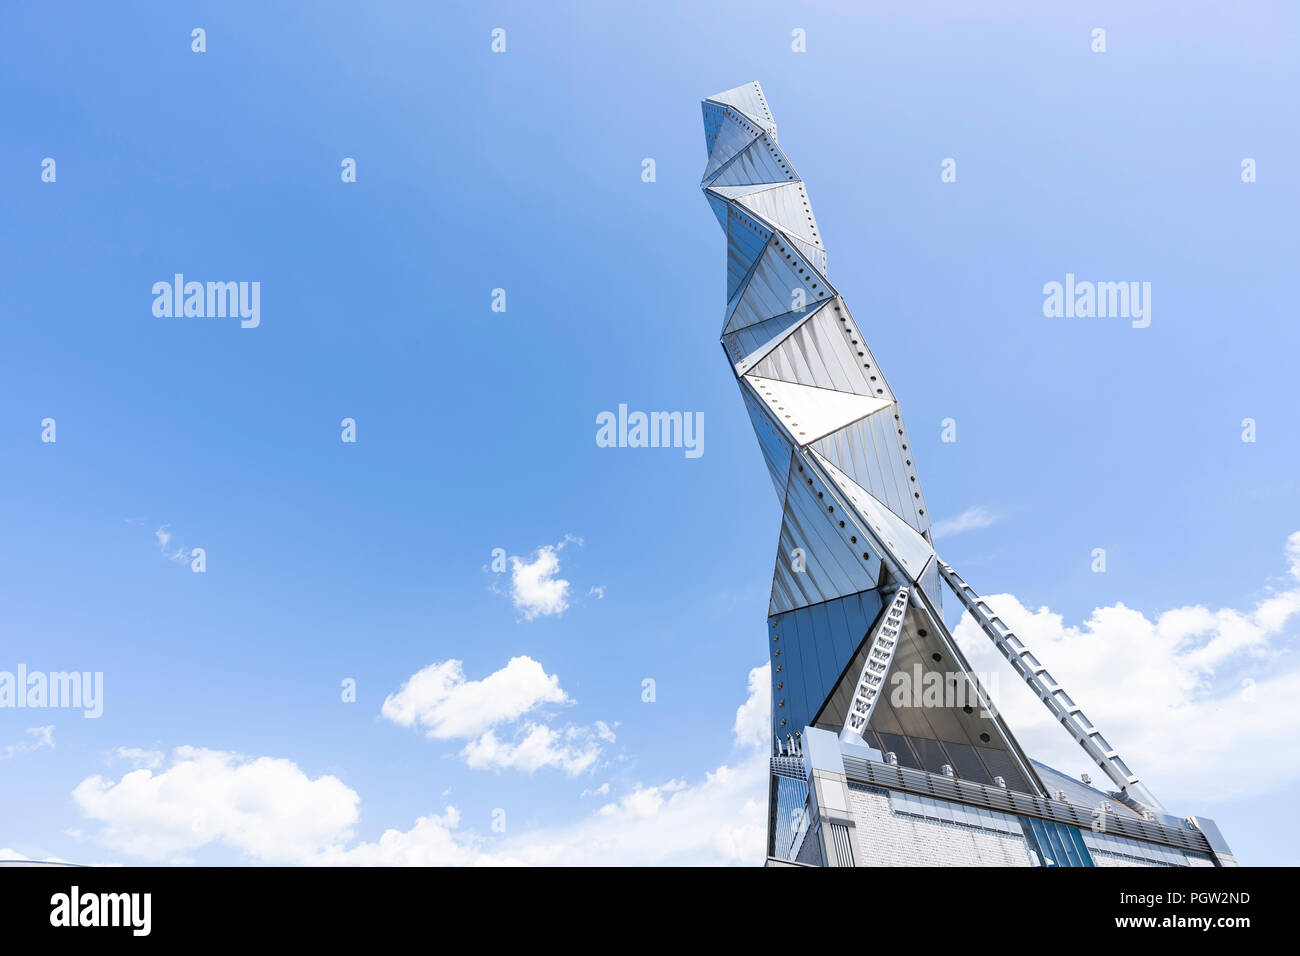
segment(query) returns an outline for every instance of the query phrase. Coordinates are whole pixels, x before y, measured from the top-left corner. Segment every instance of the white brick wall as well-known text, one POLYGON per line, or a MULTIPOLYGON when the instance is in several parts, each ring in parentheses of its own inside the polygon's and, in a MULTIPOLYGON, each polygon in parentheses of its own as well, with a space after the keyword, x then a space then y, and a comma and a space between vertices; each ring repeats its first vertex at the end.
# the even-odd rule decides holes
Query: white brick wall
MULTIPOLYGON (((1090 853, 1097 867, 1157 867, 1163 865, 1174 865, 1151 861, 1141 861, 1131 857, 1114 854, 1093 849, 1090 853)), ((1186 861, 1186 865, 1194 867, 1213 867, 1214 863, 1210 858, 1196 854, 1181 854, 1186 861)))
POLYGON ((1096 865, 1100 867, 1165 866, 1214 866, 1213 861, 1205 856, 1106 833, 1098 833, 1085 830, 1082 838, 1088 847, 1096 865))
POLYGON ((1132 858, 1093 850, 1089 850, 1096 867, 1125 867, 1142 868, 1159 866, 1160 864, 1152 862, 1142 862, 1132 858))
MULTIPOLYGON (((896 812, 886 791, 855 786, 849 789, 851 809, 855 819, 859 866, 1031 866, 1024 836, 1004 833, 896 812)), ((1177 860, 1191 866, 1214 866, 1209 858, 1144 844, 1138 841, 1110 837, 1116 849, 1129 851, 1129 855, 1106 852, 1097 843, 1106 839, 1085 831, 1084 836, 1097 867, 1137 867, 1167 865, 1177 860), (1132 856, 1149 853, 1153 859, 1143 861, 1132 856)))
POLYGON ((850 790, 851 809, 855 817, 860 866, 958 866, 967 865, 1028 867, 1030 863, 1023 837, 893 813, 885 792, 863 790, 853 786, 850 790))

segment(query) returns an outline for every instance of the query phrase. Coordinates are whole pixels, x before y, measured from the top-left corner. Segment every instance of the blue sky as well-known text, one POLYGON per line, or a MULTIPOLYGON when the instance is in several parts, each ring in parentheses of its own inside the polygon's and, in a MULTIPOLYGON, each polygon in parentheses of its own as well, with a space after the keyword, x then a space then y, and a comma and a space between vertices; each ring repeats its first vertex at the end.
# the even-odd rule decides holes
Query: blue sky
POLYGON ((0 709, 0 848, 82 861, 299 862, 394 858, 568 860, 548 845, 591 859, 752 862, 764 782, 754 782, 765 611, 780 514, 718 340, 725 295, 724 241, 697 187, 705 158, 698 100, 757 78, 817 212, 832 272, 904 406, 930 508, 941 521, 981 508, 988 526, 936 537, 940 553, 983 593, 1012 595, 1060 662, 1052 667, 1171 808, 1214 816, 1245 863, 1300 863, 1300 834, 1283 822, 1300 794, 1294 596, 1287 537, 1300 529, 1295 319, 1297 14, 1285 5, 1091 4, 1067 10, 1007 2, 996 15, 949 3, 886 11, 853 4, 679 4, 622 10, 595 4, 329 4, 137 4, 5 5, 5 131, 0 161, 6 330, 0 357, 0 669, 103 671, 104 715, 0 709), (1066 276, 1152 283, 1152 323, 1044 318, 1042 287, 1066 276), (261 323, 154 316, 151 286, 179 271, 193 279, 261 282, 261 323), (598 448, 595 416, 618 407, 703 413, 704 451, 598 448), (431 664, 436 687, 402 697, 424 719, 384 716, 384 701, 431 664), (248 820, 212 821, 211 793, 239 792, 248 820), (1204 607, 1201 630, 1162 629, 1160 614, 1204 607), (1207 744, 1206 712, 1232 716, 1228 739, 1207 744), (524 578, 491 571, 493 548, 517 558, 524 578), (511 750, 539 726, 554 736, 539 751, 511 750), (204 548, 205 574, 169 555, 204 548), (644 836, 655 828, 680 834, 663 849, 644 836), (944 158, 957 159, 957 182, 939 181, 944 158), (1244 157, 1256 159, 1258 182, 1240 181, 1244 157), (343 158, 356 159, 357 182, 340 182, 343 158), (343 418, 356 419, 357 442, 339 440, 343 418), (206 29, 206 53, 191 52, 192 28, 206 29), (1090 51, 1094 27, 1106 29, 1106 53, 1090 51), (40 441, 44 418, 56 419, 57 442, 40 441), (957 442, 940 441, 944 418, 957 421, 957 442), (490 51, 492 29, 506 30, 506 52, 490 51), (1261 694, 1235 705, 1244 680, 1261 694))

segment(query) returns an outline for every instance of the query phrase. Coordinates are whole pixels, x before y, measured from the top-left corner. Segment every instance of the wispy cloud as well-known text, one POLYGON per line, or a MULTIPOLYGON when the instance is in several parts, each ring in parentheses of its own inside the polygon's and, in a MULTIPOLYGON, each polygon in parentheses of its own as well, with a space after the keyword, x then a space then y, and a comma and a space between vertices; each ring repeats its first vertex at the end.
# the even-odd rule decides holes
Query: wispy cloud
POLYGON ((40 727, 29 728, 24 732, 32 739, 21 740, 17 743, 7 745, 0 754, 0 759, 9 759, 18 754, 45 749, 54 749, 53 733, 54 725, 47 725, 40 727))
POLYGON ((998 520, 998 516, 983 506, 973 506, 954 518, 942 519, 934 523, 931 530, 933 536, 937 538, 949 536, 969 531, 980 530, 991 526, 998 520))
POLYGON ((161 553, 169 560, 182 563, 188 560, 188 555, 183 547, 179 547, 174 550, 169 549, 174 536, 170 530, 170 525, 164 525, 155 530, 155 537, 161 553))
POLYGON ((113 755, 117 759, 128 761, 136 768, 143 768, 154 769, 160 766, 164 759, 164 755, 161 751, 130 747, 118 747, 113 755))

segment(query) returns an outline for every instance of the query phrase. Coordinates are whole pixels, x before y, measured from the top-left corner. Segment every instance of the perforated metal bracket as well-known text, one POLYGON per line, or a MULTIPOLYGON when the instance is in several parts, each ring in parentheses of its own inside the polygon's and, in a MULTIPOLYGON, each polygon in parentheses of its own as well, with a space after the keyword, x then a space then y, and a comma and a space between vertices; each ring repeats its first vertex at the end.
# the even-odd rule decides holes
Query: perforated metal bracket
POLYGON ((856 685, 853 699, 840 735, 841 739, 865 739, 865 732, 883 687, 898 644, 908 604, 909 589, 905 587, 898 590, 876 626, 856 685))

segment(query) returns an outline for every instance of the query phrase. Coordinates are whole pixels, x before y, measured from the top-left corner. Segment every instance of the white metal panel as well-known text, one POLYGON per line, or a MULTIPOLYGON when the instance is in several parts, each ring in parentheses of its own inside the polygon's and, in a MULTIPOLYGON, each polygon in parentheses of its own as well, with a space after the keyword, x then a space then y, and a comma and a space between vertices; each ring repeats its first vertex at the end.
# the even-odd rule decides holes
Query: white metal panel
POLYGON ((902 431, 901 413, 896 405, 826 436, 814 445, 815 450, 893 511, 921 534, 929 530, 930 522, 910 445, 902 431))
POLYGON ((778 183, 767 183, 762 182, 740 185, 720 185, 716 183, 705 189, 706 195, 714 194, 725 199, 738 199, 756 192, 780 188, 784 184, 778 183))
POLYGON ((784 154, 769 136, 761 135, 743 150, 714 178, 714 185, 727 186, 739 186, 755 184, 782 184, 798 181, 798 175, 784 154))
POLYGON ((828 254, 825 250, 802 240, 797 237, 786 235, 790 239, 804 256, 822 276, 828 277, 828 254))
POLYGON ((801 445, 806 445, 861 418, 888 406, 889 402, 866 396, 763 378, 750 374, 745 377, 776 419, 788 429, 794 441, 801 445))
POLYGON ((832 304, 835 322, 846 335, 850 348, 848 354, 862 369, 868 383, 869 393, 897 400, 889 386, 883 373, 866 343, 861 326, 854 317, 843 297, 837 297, 832 304))
POLYGON ((787 313, 723 336, 723 345, 738 375, 745 374, 784 339, 793 329, 810 318, 810 313, 806 311, 787 313))
POLYGON ((784 502, 793 448, 783 429, 776 425, 750 390, 738 381, 742 397, 746 404, 755 433, 779 501, 784 502))
POLYGON ((708 97, 707 100, 734 107, 775 136, 777 128, 773 117, 759 83, 755 81, 708 97))
POLYGON ((740 198, 740 202, 788 234, 819 248, 823 246, 811 208, 804 184, 799 180, 776 188, 750 193, 740 198))
POLYGON ((854 528, 842 529, 837 526, 841 516, 829 510, 825 491, 807 471, 801 473, 796 469, 790 474, 769 610, 770 615, 872 589, 879 579, 880 561, 865 545, 849 543, 854 528))
POLYGON ((837 298, 786 339, 754 368, 754 372, 762 377, 794 382, 870 396, 890 402, 893 398, 855 329, 843 321, 843 312, 837 310, 841 302, 837 298))
POLYGON ((769 243, 764 253, 745 286, 743 292, 732 304, 724 330, 728 333, 797 309, 801 303, 810 312, 820 302, 829 301, 834 293, 820 276, 816 275, 806 263, 792 252, 789 244, 769 243))

